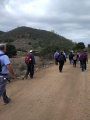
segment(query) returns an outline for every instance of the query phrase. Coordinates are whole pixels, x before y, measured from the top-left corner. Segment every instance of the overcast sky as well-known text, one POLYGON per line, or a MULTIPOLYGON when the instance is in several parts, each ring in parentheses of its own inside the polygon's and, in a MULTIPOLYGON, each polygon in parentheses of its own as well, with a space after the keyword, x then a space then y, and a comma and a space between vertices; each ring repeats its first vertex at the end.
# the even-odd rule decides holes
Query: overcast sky
POLYGON ((35 28, 40 29, 49 30, 49 31, 53 30, 60 35, 61 35, 74 41, 79 42, 83 42, 86 44, 90 44, 90 0, 0 0, 0 30, 3 31, 8 31, 20 26, 26 26, 35 28))

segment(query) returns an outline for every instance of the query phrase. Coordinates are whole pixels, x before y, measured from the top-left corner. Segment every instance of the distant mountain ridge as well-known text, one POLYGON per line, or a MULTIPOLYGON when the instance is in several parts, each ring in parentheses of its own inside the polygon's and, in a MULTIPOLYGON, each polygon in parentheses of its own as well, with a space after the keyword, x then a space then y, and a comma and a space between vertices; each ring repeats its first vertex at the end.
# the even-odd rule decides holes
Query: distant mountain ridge
POLYGON ((2 31, 0 31, 0 35, 4 34, 4 32, 2 31))
POLYGON ((75 43, 70 40, 51 31, 49 31, 37 29, 32 28, 23 26, 21 27, 19 27, 12 30, 4 33, 5 32, 1 32, 0 37, 0 42, 8 42, 15 45, 16 47, 16 48, 20 49, 18 48, 22 49, 21 48, 26 50, 29 49, 40 49, 48 45, 57 45, 61 47, 61 48, 65 48, 70 49, 74 44, 75 43))

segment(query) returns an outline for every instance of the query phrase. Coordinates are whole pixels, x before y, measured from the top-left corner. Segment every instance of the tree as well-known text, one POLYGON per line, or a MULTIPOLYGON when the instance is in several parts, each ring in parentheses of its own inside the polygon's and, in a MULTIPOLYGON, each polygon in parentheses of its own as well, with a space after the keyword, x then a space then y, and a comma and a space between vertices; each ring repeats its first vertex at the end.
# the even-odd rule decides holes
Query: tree
POLYGON ((10 57, 12 57, 16 55, 17 53, 17 51, 14 45, 8 44, 6 46, 7 49, 6 54, 10 57))
POLYGON ((47 45, 49 46, 45 46, 40 52, 40 56, 44 57, 42 58, 52 59, 53 57, 54 52, 57 50, 60 52, 61 49, 60 48, 58 45, 47 45))
POLYGON ((77 43, 75 48, 78 50, 79 49, 84 49, 85 48, 85 44, 82 42, 78 42, 80 43, 77 43))
POLYGON ((90 49, 90 44, 88 44, 88 48, 90 49))

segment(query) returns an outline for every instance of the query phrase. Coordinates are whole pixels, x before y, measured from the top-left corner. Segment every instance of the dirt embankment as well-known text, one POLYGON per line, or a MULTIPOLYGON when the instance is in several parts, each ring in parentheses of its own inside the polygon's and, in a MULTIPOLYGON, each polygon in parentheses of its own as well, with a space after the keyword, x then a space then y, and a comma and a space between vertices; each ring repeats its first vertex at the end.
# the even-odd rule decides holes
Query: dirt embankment
MULTIPOLYGON (((10 58, 11 64, 14 70, 17 77, 20 77, 25 75, 27 67, 26 68, 25 60, 25 56, 27 53, 24 55, 22 56, 24 57, 19 56, 19 55, 15 58, 11 58, 11 60, 10 58)), ((35 67, 35 71, 36 71, 41 68, 50 66, 51 65, 54 63, 54 60, 50 61, 51 60, 44 60, 37 56, 35 56, 35 60, 36 62, 35 67)))

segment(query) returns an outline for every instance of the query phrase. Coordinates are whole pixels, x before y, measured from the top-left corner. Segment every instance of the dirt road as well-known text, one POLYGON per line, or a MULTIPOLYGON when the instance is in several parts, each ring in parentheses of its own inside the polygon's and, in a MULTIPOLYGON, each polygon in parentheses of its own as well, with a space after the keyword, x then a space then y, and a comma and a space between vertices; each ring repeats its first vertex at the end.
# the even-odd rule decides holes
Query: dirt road
POLYGON ((7 85, 7 92, 12 100, 10 104, 6 105, 3 105, 0 99, 0 120, 90 120, 90 64, 88 64, 88 68, 87 71, 83 72, 82 73, 78 63, 77 68, 75 68, 67 62, 64 66, 63 72, 61 74, 58 70, 58 66, 52 65, 54 66, 37 71, 33 80, 21 80, 13 82, 7 85))

